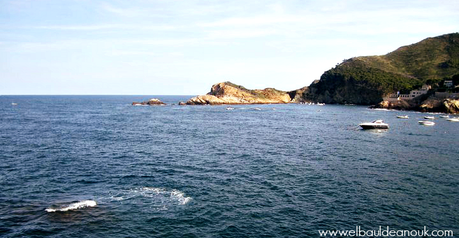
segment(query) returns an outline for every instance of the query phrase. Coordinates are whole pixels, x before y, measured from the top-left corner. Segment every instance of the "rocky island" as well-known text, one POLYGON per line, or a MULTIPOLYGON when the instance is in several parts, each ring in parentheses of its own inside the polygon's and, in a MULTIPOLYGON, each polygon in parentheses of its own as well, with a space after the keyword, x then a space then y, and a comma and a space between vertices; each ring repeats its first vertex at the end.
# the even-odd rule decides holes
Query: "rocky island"
POLYGON ((157 105, 166 105, 165 103, 158 99, 154 98, 147 101, 141 102, 133 102, 132 105, 136 106, 157 105))
POLYGON ((201 95, 194 97, 190 99, 185 103, 180 104, 193 105, 211 105, 234 104, 283 104, 293 102, 295 102, 296 91, 286 92, 272 88, 268 88, 261 90, 257 89, 255 90, 251 90, 247 89, 242 86, 234 84, 230 82, 221 82, 213 85, 209 93, 205 95, 201 95))

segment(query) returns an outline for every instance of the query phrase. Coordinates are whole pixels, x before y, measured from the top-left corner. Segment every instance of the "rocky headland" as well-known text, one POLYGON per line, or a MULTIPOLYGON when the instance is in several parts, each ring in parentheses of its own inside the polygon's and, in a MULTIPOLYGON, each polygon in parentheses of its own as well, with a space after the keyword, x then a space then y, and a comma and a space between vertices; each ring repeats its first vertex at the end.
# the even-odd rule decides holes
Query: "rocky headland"
MULTIPOLYGON (((385 96, 399 92, 404 93, 420 88, 423 84, 432 85, 434 90, 436 86, 441 87, 442 83, 445 79, 452 79, 455 75, 459 75, 459 33, 454 33, 428 38, 414 44, 400 47, 396 50, 385 55, 375 56, 362 56, 344 60, 342 63, 324 73, 321 78, 310 85, 303 95, 304 100, 310 101, 341 104, 376 105, 380 103, 385 96)), ((412 108, 412 105, 404 105, 407 102, 400 102, 401 105, 394 105, 396 106, 412 108)), ((453 85, 457 85, 456 81, 453 85)))
POLYGON ((250 90, 230 82, 215 83, 208 94, 194 97, 185 102, 180 102, 179 105, 210 105, 233 104, 277 104, 311 102, 318 103, 368 105, 374 107, 403 110, 413 110, 429 112, 459 113, 458 106, 459 100, 451 98, 435 97, 435 93, 440 89, 444 92, 457 95, 459 91, 459 33, 453 33, 425 39, 415 44, 400 47, 396 50, 385 55, 375 56, 361 56, 345 60, 323 74, 320 79, 301 89, 290 91, 283 91, 272 88, 250 90), (429 91, 425 95, 396 100, 384 101, 388 96, 396 94, 408 94, 424 85, 429 85, 429 91), (444 83, 449 80, 449 87, 444 83))
POLYGON ((296 91, 287 92, 271 88, 250 90, 245 88, 242 86, 234 84, 230 82, 221 82, 213 85, 209 93, 205 95, 201 95, 191 98, 185 103, 180 103, 182 106, 183 104, 190 105, 211 105, 234 104, 283 104, 293 102, 295 102, 296 91))

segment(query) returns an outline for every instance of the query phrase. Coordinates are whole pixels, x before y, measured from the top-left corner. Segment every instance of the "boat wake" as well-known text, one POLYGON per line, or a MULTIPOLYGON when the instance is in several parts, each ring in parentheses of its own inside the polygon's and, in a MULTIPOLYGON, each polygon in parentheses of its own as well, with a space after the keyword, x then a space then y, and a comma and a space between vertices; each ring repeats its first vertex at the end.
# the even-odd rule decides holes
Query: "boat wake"
POLYGON ((92 200, 82 200, 84 201, 75 202, 68 204, 64 204, 52 206, 44 210, 47 212, 65 212, 69 211, 76 210, 88 207, 94 207, 97 205, 96 201, 92 200))
POLYGON ((151 198, 151 200, 145 201, 149 203, 153 206, 160 206, 164 209, 166 209, 170 206, 179 205, 184 205, 190 202, 192 199, 191 197, 187 197, 183 192, 175 189, 169 190, 164 188, 148 187, 140 187, 142 188, 137 188, 121 192, 117 194, 110 197, 111 201, 125 201, 133 199, 140 199, 151 198))

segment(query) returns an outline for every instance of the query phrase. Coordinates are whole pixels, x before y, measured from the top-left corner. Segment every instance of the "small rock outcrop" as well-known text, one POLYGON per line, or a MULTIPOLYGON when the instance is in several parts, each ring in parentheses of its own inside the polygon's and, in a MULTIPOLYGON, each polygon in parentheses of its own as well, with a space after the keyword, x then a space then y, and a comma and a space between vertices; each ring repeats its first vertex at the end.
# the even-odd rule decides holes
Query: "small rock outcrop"
POLYGON ((213 85, 209 94, 197 96, 192 98, 185 103, 188 105, 210 105, 233 104, 280 104, 292 102, 289 93, 272 88, 268 88, 261 90, 250 90, 243 87, 239 85, 234 84, 230 82, 221 82, 213 85))
POLYGON ((135 106, 150 105, 167 105, 158 99, 154 98, 155 99, 151 99, 147 101, 141 102, 134 102, 131 104, 135 106))

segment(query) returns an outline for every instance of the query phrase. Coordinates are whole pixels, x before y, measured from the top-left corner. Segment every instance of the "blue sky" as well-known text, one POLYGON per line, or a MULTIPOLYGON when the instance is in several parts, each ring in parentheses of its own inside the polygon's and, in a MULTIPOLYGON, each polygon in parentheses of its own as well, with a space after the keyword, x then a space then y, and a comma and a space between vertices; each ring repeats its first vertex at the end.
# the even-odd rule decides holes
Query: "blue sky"
POLYGON ((80 94, 175 95, 207 94, 212 84, 224 81, 231 81, 249 88, 274 87, 283 90, 292 90, 308 85, 325 71, 346 59, 356 56, 385 54, 401 46, 417 42, 425 38, 459 31, 459 1, 389 0, 380 1, 358 0, 263 0, 126 0, 0 0, 0 95, 15 94, 80 94))

